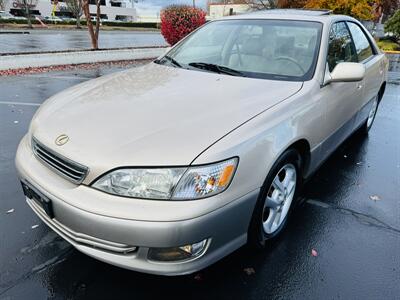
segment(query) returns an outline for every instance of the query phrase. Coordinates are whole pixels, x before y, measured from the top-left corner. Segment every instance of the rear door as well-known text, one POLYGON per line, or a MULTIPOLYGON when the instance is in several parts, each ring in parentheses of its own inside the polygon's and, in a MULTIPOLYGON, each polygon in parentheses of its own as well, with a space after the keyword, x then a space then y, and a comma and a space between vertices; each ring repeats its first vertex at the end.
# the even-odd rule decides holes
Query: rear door
POLYGON ((366 73, 363 84, 364 86, 363 95, 358 104, 357 110, 360 112, 354 125, 355 128, 359 126, 363 122, 364 122, 368 115, 372 101, 377 95, 381 85, 384 71, 384 54, 378 53, 369 38, 364 29, 358 24, 350 21, 346 22, 351 34, 357 54, 357 61, 364 64, 366 68, 366 73))

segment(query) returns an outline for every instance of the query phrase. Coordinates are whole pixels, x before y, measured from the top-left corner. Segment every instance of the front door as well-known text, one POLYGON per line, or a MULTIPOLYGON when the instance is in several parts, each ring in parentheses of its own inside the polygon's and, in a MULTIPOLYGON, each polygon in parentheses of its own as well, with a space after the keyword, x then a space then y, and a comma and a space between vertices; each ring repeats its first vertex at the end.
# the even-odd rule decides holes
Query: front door
MULTIPOLYGON (((322 158, 325 158, 336 149, 339 144, 353 131, 355 121, 355 117, 362 102, 364 84, 363 80, 359 82, 333 82, 321 88, 321 90, 326 109, 325 122, 322 126, 327 138, 322 145, 322 158)), ((326 70, 327 74, 333 71, 336 65, 342 62, 358 62, 356 51, 348 28, 345 22, 338 22, 333 24, 330 31, 326 70)))

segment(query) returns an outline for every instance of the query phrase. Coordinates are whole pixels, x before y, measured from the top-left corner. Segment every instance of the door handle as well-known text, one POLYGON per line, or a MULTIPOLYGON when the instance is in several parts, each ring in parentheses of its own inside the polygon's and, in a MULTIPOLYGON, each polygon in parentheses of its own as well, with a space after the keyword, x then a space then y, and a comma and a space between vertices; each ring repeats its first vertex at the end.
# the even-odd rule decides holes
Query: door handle
POLYGON ((357 83, 357 88, 358 90, 362 89, 363 85, 364 84, 359 83, 358 85, 357 83))

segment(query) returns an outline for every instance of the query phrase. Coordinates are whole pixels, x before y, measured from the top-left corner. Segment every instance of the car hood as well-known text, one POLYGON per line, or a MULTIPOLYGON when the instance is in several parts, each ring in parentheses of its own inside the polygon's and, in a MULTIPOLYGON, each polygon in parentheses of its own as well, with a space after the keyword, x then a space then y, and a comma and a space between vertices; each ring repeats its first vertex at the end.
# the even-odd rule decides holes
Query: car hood
POLYGON ((41 107, 33 119, 30 131, 37 140, 55 151, 100 173, 120 166, 158 166, 189 165, 200 153, 219 139, 256 115, 289 97, 301 89, 302 82, 277 81, 236 77, 206 72, 169 67, 152 63, 144 66, 92 80, 68 89, 48 99, 41 107), (62 134, 69 135, 69 140, 64 146, 56 146, 55 139, 62 134))

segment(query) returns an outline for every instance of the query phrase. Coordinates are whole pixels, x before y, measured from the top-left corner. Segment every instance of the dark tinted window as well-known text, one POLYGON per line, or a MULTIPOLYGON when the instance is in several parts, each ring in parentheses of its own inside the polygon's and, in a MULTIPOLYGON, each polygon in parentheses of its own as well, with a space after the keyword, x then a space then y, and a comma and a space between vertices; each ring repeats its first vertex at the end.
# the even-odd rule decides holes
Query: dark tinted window
POLYGON ((362 30, 357 24, 350 22, 346 23, 348 24, 355 46, 358 57, 358 61, 360 62, 368 58, 373 55, 373 52, 368 39, 362 30))
POLYGON ((333 23, 330 33, 329 38, 328 59, 329 71, 332 71, 337 64, 341 62, 357 62, 357 57, 348 28, 344 22, 339 22, 334 24, 333 23))

